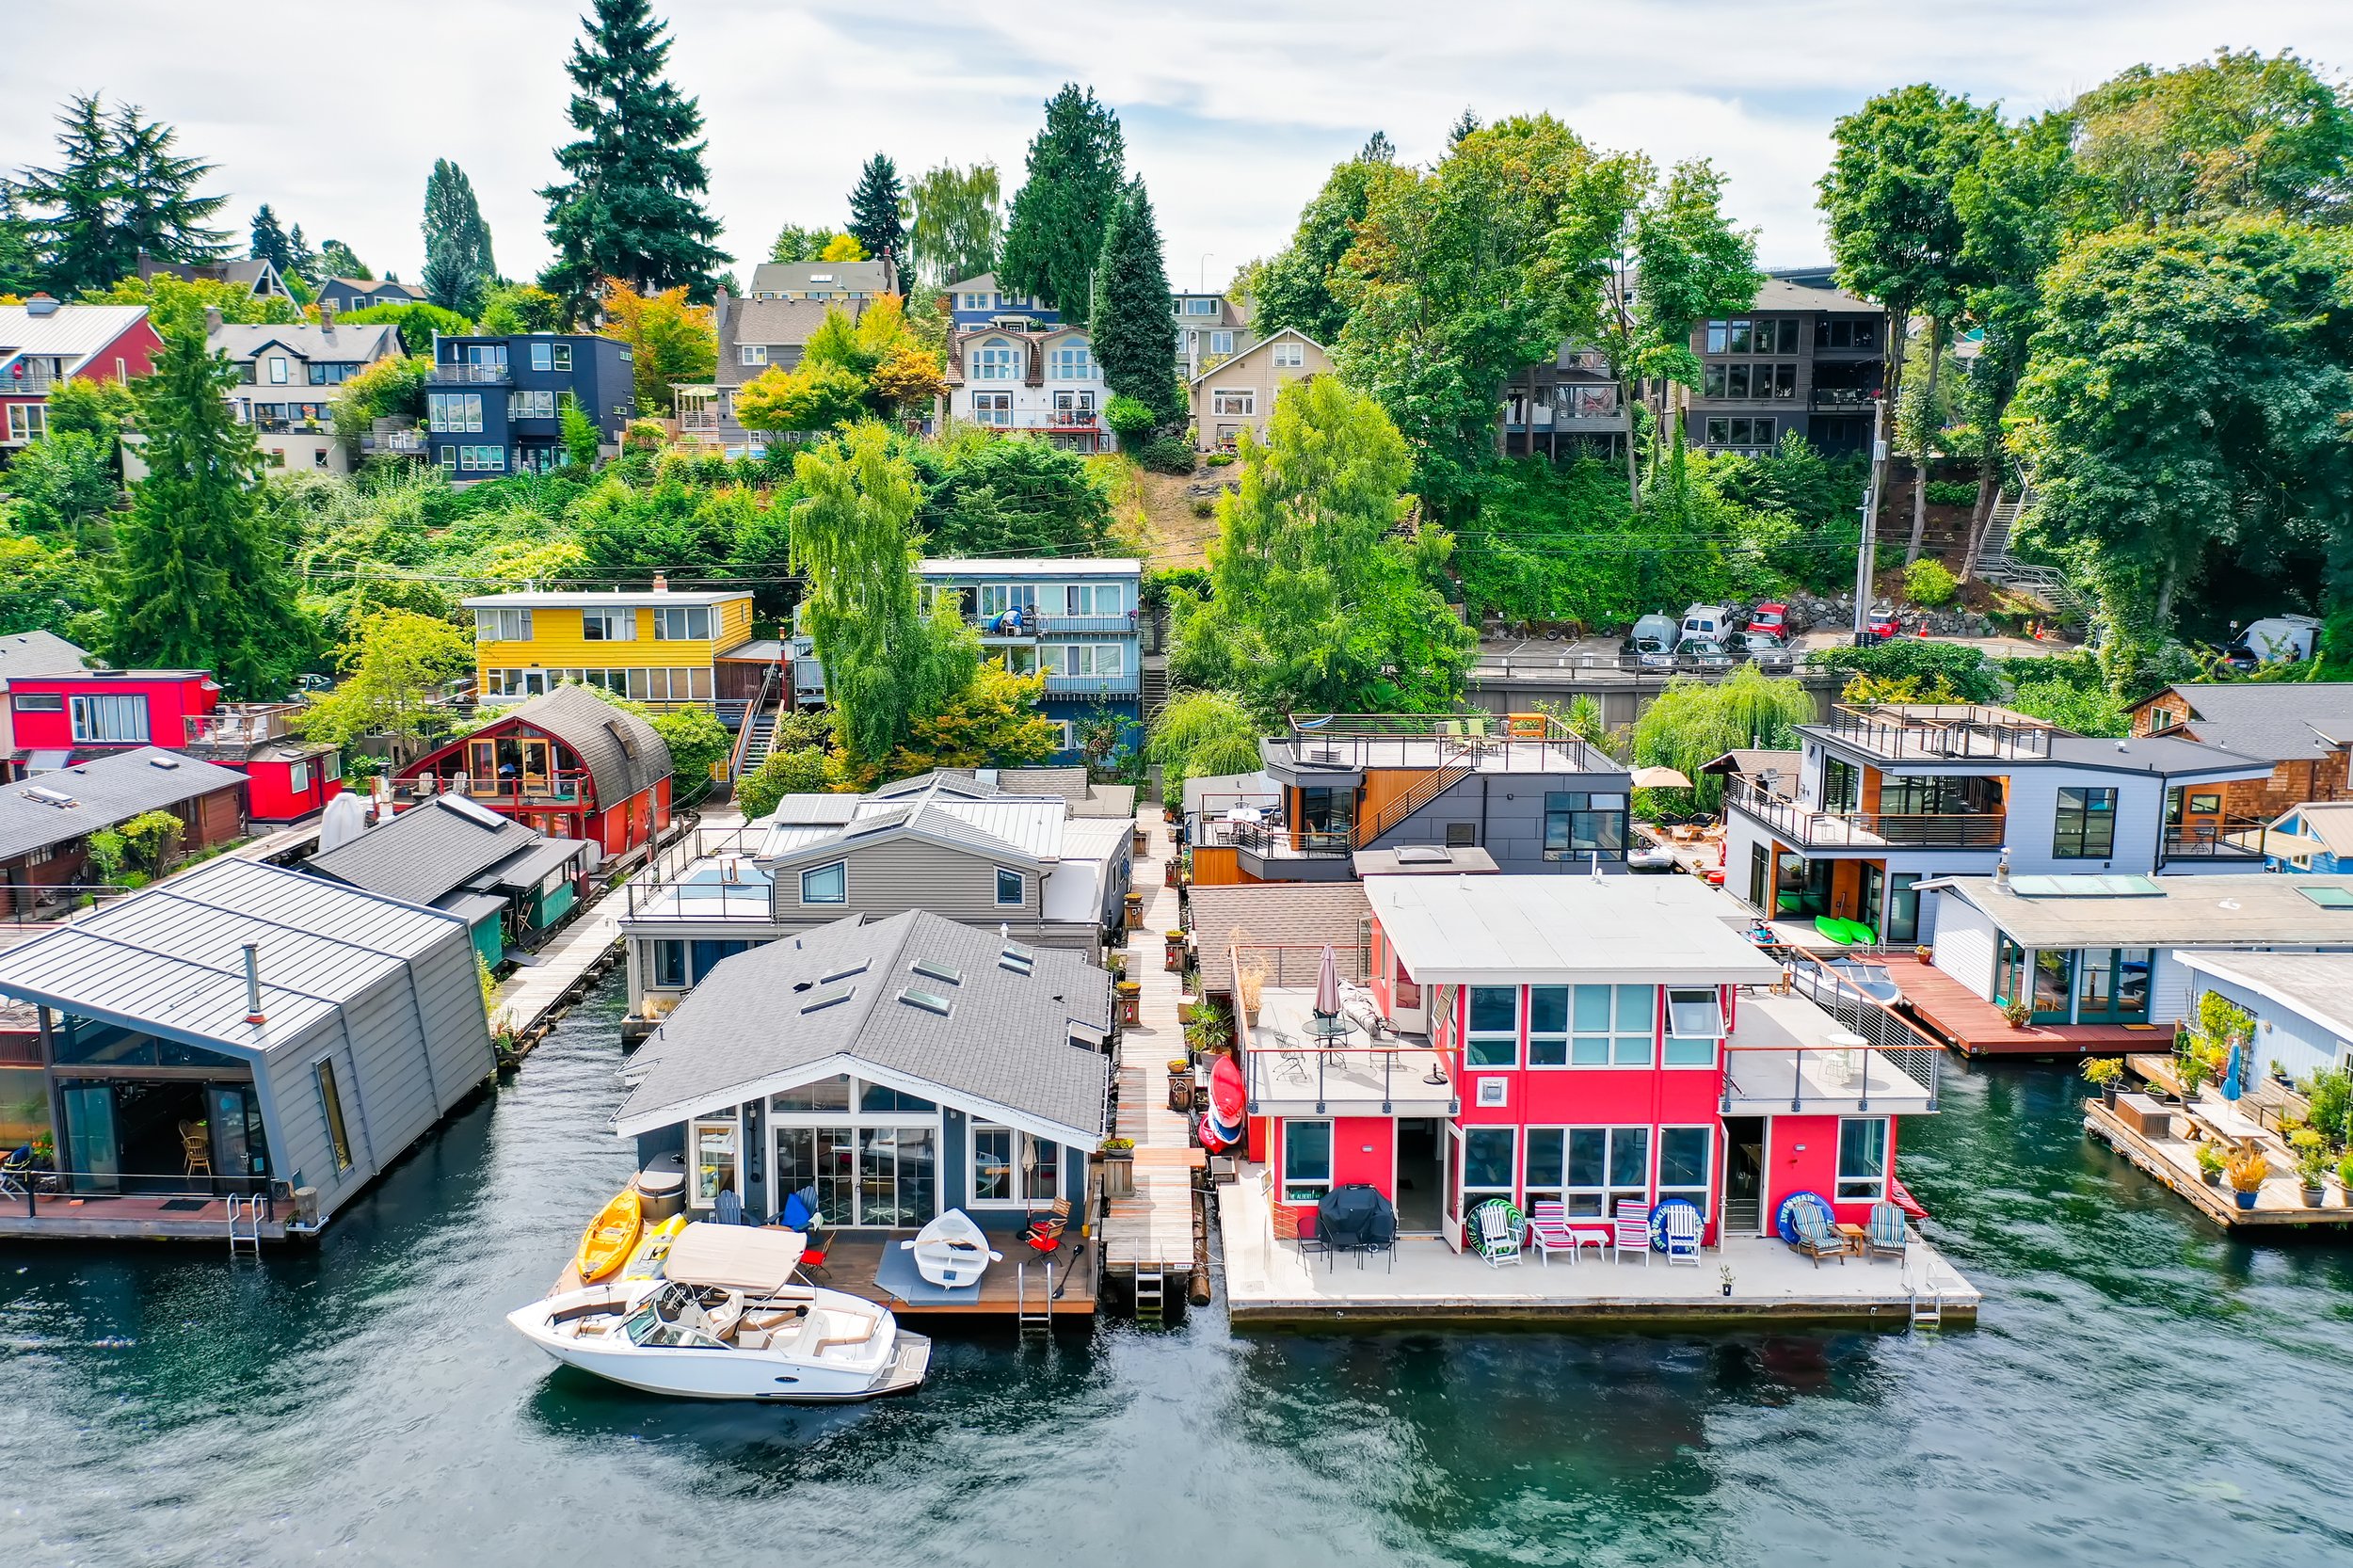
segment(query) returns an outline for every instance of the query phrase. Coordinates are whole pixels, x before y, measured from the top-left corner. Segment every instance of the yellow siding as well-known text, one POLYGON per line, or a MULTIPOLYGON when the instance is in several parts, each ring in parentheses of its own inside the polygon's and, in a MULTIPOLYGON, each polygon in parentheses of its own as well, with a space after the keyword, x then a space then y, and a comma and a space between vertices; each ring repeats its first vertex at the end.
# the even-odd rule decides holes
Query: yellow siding
POLYGON ((713 605, 713 639, 657 640, 653 634, 653 602, 634 604, 637 635, 634 641, 589 641, 582 635, 582 608, 536 608, 532 611, 533 636, 528 642, 485 641, 477 642, 477 677, 487 683, 488 672, 495 669, 631 667, 712 668, 716 653, 749 639, 753 609, 748 597, 713 605))

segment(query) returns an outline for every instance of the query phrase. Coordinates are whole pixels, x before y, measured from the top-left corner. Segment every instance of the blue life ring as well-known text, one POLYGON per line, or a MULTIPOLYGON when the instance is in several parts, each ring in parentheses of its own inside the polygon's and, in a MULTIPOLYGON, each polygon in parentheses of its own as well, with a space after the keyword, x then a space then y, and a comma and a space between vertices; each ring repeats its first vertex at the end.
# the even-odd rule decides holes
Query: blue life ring
POLYGON ((1794 1209, 1800 1205, 1810 1205, 1819 1209, 1826 1223, 1835 1224, 1835 1211, 1825 1198, 1812 1191, 1801 1191, 1788 1195, 1777 1208, 1775 1225, 1776 1232, 1785 1242, 1795 1243, 1798 1238, 1793 1216, 1794 1209))
POLYGON ((1690 1211, 1696 1220, 1700 1220, 1704 1233, 1704 1218, 1695 1205, 1685 1199, 1671 1198, 1662 1201, 1654 1208, 1651 1216, 1649 1231, 1651 1250, 1663 1254, 1667 1249, 1665 1217, 1671 1209, 1680 1208, 1690 1211))

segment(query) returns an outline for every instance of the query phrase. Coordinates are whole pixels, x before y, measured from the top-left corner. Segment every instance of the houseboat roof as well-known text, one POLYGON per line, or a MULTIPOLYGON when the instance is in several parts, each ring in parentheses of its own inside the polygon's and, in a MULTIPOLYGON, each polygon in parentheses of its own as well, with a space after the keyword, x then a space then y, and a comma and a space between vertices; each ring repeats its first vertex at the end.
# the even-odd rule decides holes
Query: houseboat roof
POLYGON ((485 872, 538 846, 544 836, 528 825, 458 795, 435 795, 378 824, 347 844, 312 857, 301 870, 408 903, 431 904, 467 887, 485 872))
MULTIPOLYGON (((499 713, 495 722, 520 721, 562 742, 577 755, 591 777, 600 808, 616 805, 652 788, 673 771, 667 744, 644 717, 608 703, 584 687, 566 684, 499 713)), ((435 758, 467 743, 462 739, 412 764, 408 772, 413 775, 435 758)))
POLYGON ((1328 944, 1349 955, 1356 952, 1371 907, 1360 883, 1284 883, 1195 886, 1191 894, 1192 920, 1204 993, 1230 995, 1233 989, 1232 951, 1238 940, 1243 947, 1319 947, 1328 944))
POLYGON ((1352 868, 1358 878, 1385 875, 1497 874, 1500 869, 1491 854, 1480 846, 1410 844, 1389 849, 1356 850, 1352 856, 1352 868))
POLYGON ((2349 1040, 2353 1040, 2353 954, 2185 952, 2178 955, 2186 967, 2261 994, 2349 1040))
POLYGON ((975 777, 941 771, 891 784, 864 796, 820 793, 783 796, 768 820, 757 856, 763 862, 792 863, 823 851, 828 853, 885 834, 907 836, 1015 859, 1032 868, 1064 858, 1101 858, 1098 840, 1086 839, 1083 850, 1071 835, 1083 820, 1110 820, 1097 811, 1081 811, 1059 792, 1010 792, 975 777))
POLYGON ((1738 933, 1743 912, 1731 900, 1694 878, 1557 875, 1466 875, 1451 877, 1378 877, 1364 883, 1364 891, 1382 932, 1420 984, 1562 984, 1604 976, 1633 984, 1737 984, 1772 982, 1782 968, 1738 933))
POLYGON ((2073 770, 2226 779, 2262 777, 2272 763, 2186 736, 2087 737, 2010 710, 1987 705, 1874 703, 1838 705, 1828 722, 1797 727, 1809 743, 1824 743, 1865 756, 1895 771, 1913 764, 1940 769, 2056 766, 2073 770))
MULTIPOLYGON (((2353 800, 2332 802, 2308 802, 2294 807, 2273 821, 2270 827, 2277 832, 2280 824, 2293 818, 2298 822, 2301 836, 2312 840, 2324 853, 2353 858, 2353 800)), ((2281 855, 2287 851, 2273 849, 2271 853, 2281 855)))
POLYGON ((1041 1126, 1066 1141, 1100 1136, 1111 1068, 1108 1057, 1082 1042, 1107 1039, 1112 1024, 1111 976, 1072 951, 1028 947, 925 911, 912 910, 876 921, 856 916, 723 959, 670 1014, 631 1064, 632 1089, 615 1120, 623 1137, 665 1127, 716 1105, 734 1105, 808 1080, 812 1069, 871 1070, 1041 1126))
POLYGON ((1951 877, 1922 887, 1953 893, 1985 913, 2002 932, 2023 947, 2058 949, 2096 946, 2183 948, 2263 943, 2353 946, 2353 876, 2260 873, 2156 876, 2015 876, 2005 887, 1991 877, 1951 877))
POLYGON ((38 774, 0 788, 0 859, 7 859, 113 825, 149 810, 164 808, 247 782, 245 774, 157 747, 142 746, 38 774))
POLYGON ((265 863, 223 856, 0 953, 0 993, 186 1042, 259 1054, 302 1036, 312 1024, 360 995, 465 925, 454 917, 265 863), (263 1023, 250 1023, 241 947, 258 945, 263 1023))
POLYGON ((2190 724, 2201 740, 2237 754, 2275 761, 2312 760, 2328 756, 2353 740, 2353 682, 2235 682, 2220 683, 2175 683, 2136 706, 2140 709, 2169 692, 2185 699, 2191 711, 2190 724))
POLYGON ((916 565, 919 576, 1140 576, 1144 567, 1140 559, 1075 557, 1071 558, 1016 558, 998 559, 924 558, 916 565))
MULTIPOLYGON (((1082 765, 976 770, 957 768, 936 769, 936 776, 967 779, 1002 794, 1028 797, 1059 797, 1069 803, 1073 817, 1133 817, 1136 786, 1093 782, 1082 765)), ((904 792, 902 786, 917 781, 907 780, 885 788, 904 792)))
POLYGON ((87 667, 88 655, 77 646, 51 632, 37 630, 0 636, 0 689, 4 689, 10 680, 23 678, 81 674, 87 667))
POLYGON ((577 592, 515 592, 464 598, 459 603, 466 608, 637 608, 672 606, 699 607, 752 599, 750 590, 690 590, 648 588, 631 590, 618 589, 577 592))

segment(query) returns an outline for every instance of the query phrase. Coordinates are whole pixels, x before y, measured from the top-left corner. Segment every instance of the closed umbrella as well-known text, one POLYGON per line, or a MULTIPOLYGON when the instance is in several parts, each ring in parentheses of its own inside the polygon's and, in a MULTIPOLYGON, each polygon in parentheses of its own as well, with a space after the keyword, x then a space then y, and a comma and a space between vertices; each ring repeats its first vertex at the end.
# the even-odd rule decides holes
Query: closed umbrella
POLYGON ((1339 985, 1335 950, 1327 943, 1321 952, 1313 1011, 1327 1016, 1337 1016, 1340 1010, 1339 985))
POLYGON ((2243 1093, 2242 1078, 2244 1069, 2242 1044, 2233 1037, 2220 1084, 2220 1093, 2226 1100, 2236 1101, 2243 1093))

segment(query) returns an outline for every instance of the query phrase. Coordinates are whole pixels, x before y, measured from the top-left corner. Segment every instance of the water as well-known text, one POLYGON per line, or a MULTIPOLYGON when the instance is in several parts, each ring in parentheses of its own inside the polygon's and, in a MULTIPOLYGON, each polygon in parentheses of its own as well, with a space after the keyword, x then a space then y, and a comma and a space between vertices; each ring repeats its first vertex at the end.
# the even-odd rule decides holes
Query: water
POLYGON ((1167 1334, 1110 1325, 1050 1350, 1015 1350, 1007 1336, 941 1338, 932 1384, 914 1398, 847 1410, 708 1407, 657 1401, 555 1369, 501 1320, 553 1277, 584 1218, 628 1176, 629 1156, 607 1133, 621 997, 610 990, 570 1016, 511 1083, 465 1112, 334 1224, 319 1248, 232 1266, 216 1248, 8 1247, 0 1267, 0 1557, 28 1563, 385 1563, 1199 1564, 1402 1563, 2316 1564, 2353 1558, 2345 1442, 2353 1421, 2353 1248, 2333 1240, 2255 1247, 2226 1241, 2082 1134, 2067 1073, 2018 1064, 1950 1074, 1946 1112, 1908 1134, 1902 1173, 1936 1214, 1929 1232, 1987 1293, 1982 1328, 1942 1336, 1410 1334, 1235 1336, 1214 1311, 1167 1334))

